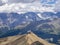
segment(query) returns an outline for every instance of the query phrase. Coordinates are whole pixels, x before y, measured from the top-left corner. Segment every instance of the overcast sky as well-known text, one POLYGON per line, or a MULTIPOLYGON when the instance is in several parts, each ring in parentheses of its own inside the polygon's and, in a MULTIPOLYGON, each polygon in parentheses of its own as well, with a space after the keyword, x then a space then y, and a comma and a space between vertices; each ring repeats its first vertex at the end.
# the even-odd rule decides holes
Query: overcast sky
POLYGON ((53 12, 55 7, 56 8, 58 8, 58 6, 56 7, 56 1, 57 3, 60 2, 60 0, 0 0, 0 12, 22 12, 35 11, 52 11, 53 12), (45 6, 45 7, 43 6, 44 4, 45 6), (46 7, 47 5, 49 7, 46 7), (28 9, 27 10, 27 8, 28 8, 28 9))

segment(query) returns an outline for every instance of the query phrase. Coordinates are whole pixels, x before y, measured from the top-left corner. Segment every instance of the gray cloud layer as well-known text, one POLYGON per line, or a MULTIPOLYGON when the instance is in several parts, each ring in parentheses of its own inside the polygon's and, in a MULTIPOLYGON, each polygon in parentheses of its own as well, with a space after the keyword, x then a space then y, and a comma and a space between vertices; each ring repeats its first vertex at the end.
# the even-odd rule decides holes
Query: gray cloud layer
POLYGON ((3 4, 1 0, 0 1, 0 5, 1 7, 4 3, 3 4))
POLYGON ((7 3, 7 4, 16 3, 31 3, 39 0, 0 0, 0 6, 1 6, 7 3))
POLYGON ((30 3, 38 1, 41 1, 39 0, 0 0, 0 6, 7 3, 7 4, 16 3, 30 3))
POLYGON ((8 0, 9 3, 20 3, 18 2, 25 3, 30 3, 36 1, 34 0, 8 0))
MULTIPOLYGON (((38 12, 42 11, 40 12, 49 11, 50 11, 54 12, 55 4, 51 5, 47 5, 47 7, 44 3, 43 5, 40 1, 42 0, 0 0, 0 12, 21 12, 34 11, 40 11, 38 12), (34 3, 33 4, 33 2, 34 2, 34 3)), ((57 5, 57 7, 58 7, 58 6, 57 5)))

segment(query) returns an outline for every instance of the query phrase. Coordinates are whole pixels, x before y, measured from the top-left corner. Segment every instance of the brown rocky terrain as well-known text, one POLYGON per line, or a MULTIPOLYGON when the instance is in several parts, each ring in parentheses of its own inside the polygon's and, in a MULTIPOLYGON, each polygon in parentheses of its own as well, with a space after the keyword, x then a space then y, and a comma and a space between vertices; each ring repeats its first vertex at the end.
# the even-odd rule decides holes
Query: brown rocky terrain
POLYGON ((4 38, 0 38, 0 45, 54 45, 56 44, 52 44, 48 42, 41 38, 40 38, 33 33, 31 32, 28 33, 23 35, 20 35, 12 36, 4 38))

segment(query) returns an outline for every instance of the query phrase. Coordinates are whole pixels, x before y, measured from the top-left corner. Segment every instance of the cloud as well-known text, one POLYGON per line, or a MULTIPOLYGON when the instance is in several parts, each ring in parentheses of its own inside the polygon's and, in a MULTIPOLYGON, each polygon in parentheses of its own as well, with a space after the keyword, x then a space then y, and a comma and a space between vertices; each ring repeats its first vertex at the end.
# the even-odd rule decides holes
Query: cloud
POLYGON ((7 0, 1 0, 3 4, 4 3, 7 3, 9 1, 7 0))
POLYGON ((4 3, 3 4, 1 0, 0 1, 0 5, 1 7, 4 3))
POLYGON ((2 0, 2 2, 9 3, 31 3, 36 1, 40 1, 38 0, 2 0))
POLYGON ((55 5, 55 11, 60 12, 60 0, 58 0, 55 5))
POLYGON ((15 12, 21 14, 19 13, 31 12, 31 11, 34 12, 48 12, 46 11, 50 12, 54 12, 55 4, 53 4, 49 5, 51 4, 47 5, 49 4, 46 5, 40 2, 40 0, 1 0, 1 2, 0 0, 1 4, 4 4, 0 6, 0 12, 5 12, 10 13, 11 12, 15 12))
POLYGON ((35 0, 7 0, 11 3, 18 3, 19 2, 24 3, 28 3, 33 1, 35 0))
POLYGON ((35 12, 45 12, 46 11, 53 12, 54 10, 53 11, 54 7, 53 6, 51 7, 43 7, 41 3, 27 3, 29 4, 23 3, 15 3, 11 4, 6 4, 2 6, 0 6, 0 12, 15 12, 19 13, 24 12, 32 12, 30 11, 35 12))

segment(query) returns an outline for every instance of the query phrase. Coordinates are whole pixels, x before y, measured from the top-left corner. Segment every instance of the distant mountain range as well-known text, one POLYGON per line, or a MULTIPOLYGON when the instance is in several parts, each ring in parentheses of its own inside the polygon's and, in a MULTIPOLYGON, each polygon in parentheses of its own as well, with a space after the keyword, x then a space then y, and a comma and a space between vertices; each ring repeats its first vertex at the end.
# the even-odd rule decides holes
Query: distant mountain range
MULTIPOLYGON (((57 23, 59 23, 59 21, 60 19, 59 18, 60 18, 60 12, 57 13, 56 14, 51 12, 44 12, 44 13, 40 13, 40 12, 28 12, 23 14, 17 14, 17 13, 0 13, 0 30, 4 30, 3 32, 6 32, 6 30, 10 30, 10 29, 17 29, 20 28, 21 29, 27 26, 27 25, 30 25, 32 22, 35 22, 36 23, 36 22, 40 22, 33 26, 37 26, 39 28, 39 27, 41 23, 42 23, 41 27, 43 27, 44 28, 44 25, 47 30, 47 28, 51 28, 52 29, 52 27, 56 27, 54 25, 52 25, 54 22, 56 23, 57 22, 57 23), (52 24, 49 24, 51 22, 52 24), (50 22, 48 23, 48 22, 50 22), (39 24, 37 25, 37 24, 39 24), (57 20, 57 21, 56 20, 57 20), (55 21, 56 21, 56 22, 55 21)), ((32 24, 33 25, 33 24, 32 24)), ((59 24, 58 24, 59 25, 59 24)), ((40 28, 41 29, 41 28, 40 28)), ((59 32, 59 31, 58 32, 59 32)))
POLYGON ((28 12, 23 14, 11 13, 0 13, 0 26, 5 25, 6 27, 6 25, 10 27, 14 27, 18 25, 26 22, 27 21, 35 21, 45 20, 49 19, 47 20, 52 20, 56 18, 60 18, 60 12, 59 12, 55 14, 51 12, 46 12, 42 13, 38 12, 28 12), (13 24, 13 25, 12 26, 12 24, 13 24))

